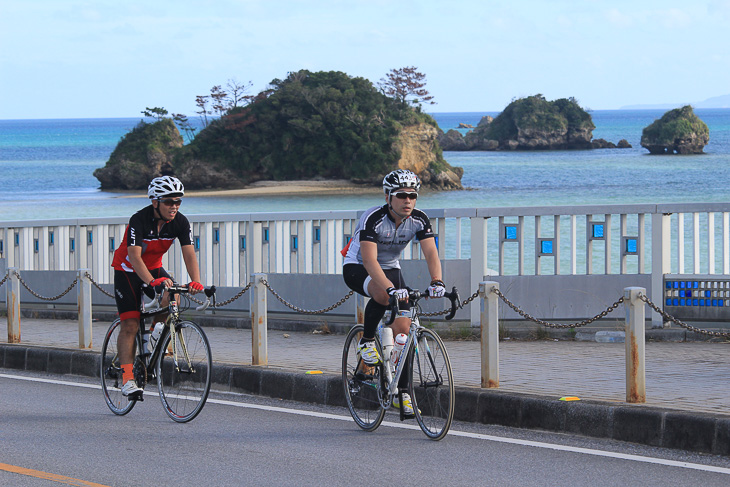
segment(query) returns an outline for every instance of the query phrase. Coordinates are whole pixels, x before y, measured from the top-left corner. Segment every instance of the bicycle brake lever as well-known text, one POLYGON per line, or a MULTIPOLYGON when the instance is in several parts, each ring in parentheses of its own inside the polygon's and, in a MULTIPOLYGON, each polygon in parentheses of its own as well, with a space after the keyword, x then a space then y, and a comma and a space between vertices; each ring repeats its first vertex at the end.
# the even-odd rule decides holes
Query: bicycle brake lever
POLYGON ((391 315, 386 325, 387 326, 391 325, 394 321, 398 314, 399 310, 398 300, 396 296, 390 296, 389 301, 389 306, 391 313, 391 315))

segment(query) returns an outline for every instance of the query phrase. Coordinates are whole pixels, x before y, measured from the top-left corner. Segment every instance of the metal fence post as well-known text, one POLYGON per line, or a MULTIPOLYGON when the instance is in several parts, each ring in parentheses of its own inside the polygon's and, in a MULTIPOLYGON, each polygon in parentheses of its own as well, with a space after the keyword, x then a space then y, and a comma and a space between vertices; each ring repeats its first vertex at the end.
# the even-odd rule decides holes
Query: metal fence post
POLYGON ((479 294, 481 298, 481 311, 480 315, 481 331, 481 388, 499 388, 499 340, 498 295, 491 290, 499 289, 499 283, 491 281, 484 281, 479 283, 479 294))
POLYGON ((86 269, 79 269, 77 274, 78 284, 77 294, 78 312, 79 340, 79 348, 83 349, 92 347, 92 319, 91 282, 88 276, 90 270, 86 269))
POLYGON ((356 313, 356 324, 364 324, 364 316, 365 308, 370 298, 363 296, 358 293, 355 293, 356 313))
POLYGON ((256 273, 252 275, 253 291, 251 295, 251 303, 250 307, 251 311, 252 335, 252 365, 268 365, 267 338, 267 289, 261 280, 266 280, 267 275, 262 273, 256 273))
POLYGON ((646 403, 645 379, 645 303, 638 297, 642 295, 646 296, 646 289, 639 287, 629 287, 624 289, 624 302, 626 313, 626 335, 625 339, 626 355, 626 401, 630 403, 646 403))
POLYGON ((7 282, 6 294, 8 343, 20 343, 21 339, 20 328, 20 282, 17 273, 17 268, 12 267, 8 269, 9 276, 7 282))

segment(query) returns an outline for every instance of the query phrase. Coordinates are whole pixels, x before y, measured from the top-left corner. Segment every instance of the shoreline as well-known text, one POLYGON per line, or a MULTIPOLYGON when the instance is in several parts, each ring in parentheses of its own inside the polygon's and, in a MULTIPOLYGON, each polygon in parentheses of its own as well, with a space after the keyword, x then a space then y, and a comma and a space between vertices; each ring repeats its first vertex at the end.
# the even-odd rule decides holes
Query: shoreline
MULTIPOLYGON (((383 190, 378 186, 357 184, 347 180, 310 180, 280 181, 267 180, 259 181, 242 188, 228 189, 192 190, 185 192, 185 197, 207 197, 212 196, 216 197, 265 196, 274 196, 294 194, 330 194, 335 195, 358 194, 379 194, 383 190)), ((139 194, 136 190, 130 191, 117 191, 109 191, 122 194, 118 198, 147 198, 146 194, 139 194)))

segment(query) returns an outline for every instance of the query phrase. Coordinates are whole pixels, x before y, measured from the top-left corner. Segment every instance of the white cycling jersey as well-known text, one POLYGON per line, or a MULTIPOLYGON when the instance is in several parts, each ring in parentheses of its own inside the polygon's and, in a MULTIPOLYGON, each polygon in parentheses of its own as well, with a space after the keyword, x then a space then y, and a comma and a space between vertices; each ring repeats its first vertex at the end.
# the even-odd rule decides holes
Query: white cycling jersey
POLYGON ((388 210, 388 204, 368 209, 360 218, 348 247, 343 264, 363 264, 360 248, 360 241, 371 241, 377 243, 377 260, 383 269, 400 269, 399 257, 402 251, 411 240, 415 238, 420 241, 425 239, 435 237, 428 216, 420 210, 414 209, 409 217, 404 220, 398 229, 388 210))

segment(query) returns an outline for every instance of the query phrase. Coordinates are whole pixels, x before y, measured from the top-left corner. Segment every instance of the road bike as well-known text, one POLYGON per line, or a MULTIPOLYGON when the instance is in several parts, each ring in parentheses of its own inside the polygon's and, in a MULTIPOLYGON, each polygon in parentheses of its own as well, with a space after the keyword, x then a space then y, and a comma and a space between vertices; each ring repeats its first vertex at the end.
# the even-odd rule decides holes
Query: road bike
MULTIPOLYGON (((409 311, 400 311, 396 299, 390 298, 390 318, 379 326, 379 330, 393 323, 397 315, 410 317, 411 322, 407 340, 396 366, 392 363, 389 347, 383 350, 380 333, 376 333, 376 345, 382 359, 381 363, 371 366, 364 363, 357 352, 357 347, 363 332, 363 325, 355 325, 347 335, 342 358, 342 377, 347 406, 351 415, 359 427, 367 431, 374 431, 383 421, 386 411, 392 407, 395 396, 400 395, 400 419, 404 420, 402 393, 398 388, 399 380, 407 365, 410 372, 408 391, 411 397, 416 419, 421 429, 430 439, 441 440, 448 432, 454 415, 454 389, 451 365, 443 342, 436 332, 421 325, 419 300, 428 296, 427 292, 409 289, 409 300, 411 307, 409 311)), ((444 296, 451 300, 451 308, 445 319, 451 320, 459 307, 459 294, 455 287, 444 296)))
MULTIPOLYGON (((138 331, 135 339, 136 351, 133 367, 134 377, 138 386, 143 389, 151 381, 156 381, 160 399, 167 415, 176 422, 187 422, 195 418, 205 405, 211 385, 212 357, 208 338, 199 324, 181 318, 181 313, 190 308, 187 286, 174 285, 165 289, 170 298, 167 306, 159 306, 162 293, 157 293, 152 303, 142 304, 138 331), (152 350, 145 350, 145 335, 149 333, 145 321, 161 313, 168 313, 163 330, 152 350)), ((124 415, 131 411, 137 402, 143 400, 142 395, 125 397, 122 393, 122 371, 117 349, 117 342, 122 322, 118 318, 110 326, 105 336, 101 350, 100 377, 105 400, 111 411, 118 415, 124 415)), ((202 311, 208 307, 215 295, 215 285, 203 291, 207 300, 195 310, 202 311)))

